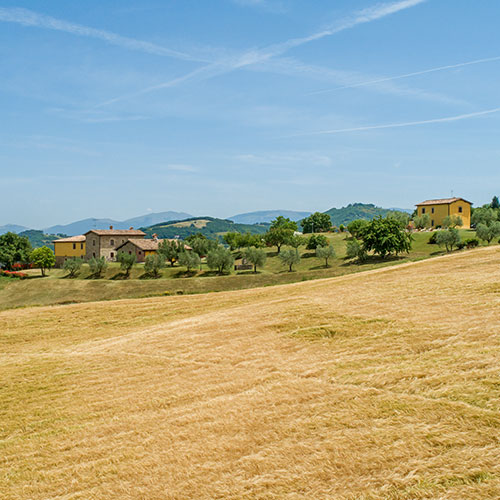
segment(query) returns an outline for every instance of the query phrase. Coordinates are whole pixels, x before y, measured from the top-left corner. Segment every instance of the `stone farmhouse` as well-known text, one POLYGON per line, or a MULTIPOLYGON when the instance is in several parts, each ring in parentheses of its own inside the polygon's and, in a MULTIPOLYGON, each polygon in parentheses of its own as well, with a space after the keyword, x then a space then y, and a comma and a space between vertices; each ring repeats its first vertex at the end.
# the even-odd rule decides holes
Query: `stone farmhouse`
MULTIPOLYGON (((118 230, 111 227, 107 230, 91 230, 83 235, 75 236, 54 241, 54 251, 56 259, 56 266, 61 267, 67 259, 75 258, 81 258, 87 260, 104 257, 107 261, 115 261, 117 256, 118 252, 124 252, 130 254, 135 254, 137 262, 144 262, 147 256, 155 254, 158 250, 159 245, 163 240, 154 235, 152 239, 145 239, 145 232, 131 228, 127 230, 118 230)), ((191 247, 185 245, 185 250, 191 250, 191 247)))
MULTIPOLYGON (((158 250, 159 245, 164 241, 179 241, 177 240, 169 239, 167 240, 159 239, 155 233, 152 239, 131 239, 123 243, 116 248, 116 252, 124 252, 131 255, 135 253, 137 262, 144 262, 149 255, 154 255, 158 250)), ((193 250, 189 245, 184 245, 185 250, 193 250)))
POLYGON ((451 198, 427 200, 417 204, 417 212, 419 216, 429 214, 431 221, 431 228, 441 227, 445 217, 452 215, 460 216, 463 222, 463 228, 468 229, 470 228, 471 220, 471 209, 472 203, 462 198, 451 198))
POLYGON ((85 233, 86 243, 86 260, 103 257, 109 261, 114 261, 116 258, 116 248, 130 240, 140 240, 145 238, 145 232, 131 228, 127 230, 117 230, 110 226, 109 230, 92 230, 85 233))

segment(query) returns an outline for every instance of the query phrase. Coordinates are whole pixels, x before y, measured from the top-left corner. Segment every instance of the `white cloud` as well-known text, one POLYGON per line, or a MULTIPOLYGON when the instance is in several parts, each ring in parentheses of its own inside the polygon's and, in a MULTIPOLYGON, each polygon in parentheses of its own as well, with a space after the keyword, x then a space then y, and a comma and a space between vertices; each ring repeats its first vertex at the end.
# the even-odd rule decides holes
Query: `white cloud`
POLYGON ((182 172, 187 172, 189 173, 198 172, 199 169, 191 165, 185 164, 167 164, 167 169, 171 171, 182 172))

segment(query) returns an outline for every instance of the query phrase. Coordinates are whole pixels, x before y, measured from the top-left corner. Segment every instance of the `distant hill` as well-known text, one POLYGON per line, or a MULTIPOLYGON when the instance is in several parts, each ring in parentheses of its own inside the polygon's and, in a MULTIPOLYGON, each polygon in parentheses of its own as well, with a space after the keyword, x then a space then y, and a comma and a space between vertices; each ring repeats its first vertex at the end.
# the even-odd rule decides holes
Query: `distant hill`
POLYGON ((287 217, 294 221, 298 221, 310 215, 312 212, 303 212, 287 210, 269 210, 265 211, 258 211, 234 215, 234 216, 228 218, 236 223, 249 224, 270 223, 274 219, 279 216, 287 217))
POLYGON ((27 231, 20 232, 18 236, 28 237, 33 248, 38 248, 44 246, 46 246, 54 250, 53 240, 56 240, 66 236, 67 235, 61 234, 56 235, 54 234, 47 234, 40 230, 25 230, 27 231))
POLYGON ((28 230, 28 228, 26 227, 14 224, 5 224, 7 225, 0 226, 0 235, 4 234, 8 232, 19 233, 28 230))
POLYGON ((173 238, 178 237, 183 239, 192 234, 200 232, 208 238, 215 239, 227 232, 239 232, 243 233, 248 232, 252 234, 262 234, 266 232, 269 226, 268 224, 237 224, 232 221, 218 218, 208 217, 195 217, 184 220, 171 221, 167 223, 162 223, 140 228, 146 233, 146 237, 150 237, 155 233, 161 238, 173 238))
POLYGON ((174 220, 179 220, 192 217, 192 215, 181 212, 166 211, 168 212, 152 213, 132 218, 122 221, 118 221, 106 218, 99 219, 95 218, 90 218, 63 225, 56 225, 43 229, 47 233, 55 234, 62 233, 71 236, 83 234, 92 229, 108 229, 111 224, 116 229, 129 229, 129 227, 137 228, 174 220))
POLYGON ((333 225, 338 227, 341 223, 345 225, 354 220, 361 219, 370 220, 378 216, 385 217, 388 213, 396 211, 395 210, 378 207, 373 204, 354 203, 341 208, 333 208, 325 212, 330 215, 333 225))

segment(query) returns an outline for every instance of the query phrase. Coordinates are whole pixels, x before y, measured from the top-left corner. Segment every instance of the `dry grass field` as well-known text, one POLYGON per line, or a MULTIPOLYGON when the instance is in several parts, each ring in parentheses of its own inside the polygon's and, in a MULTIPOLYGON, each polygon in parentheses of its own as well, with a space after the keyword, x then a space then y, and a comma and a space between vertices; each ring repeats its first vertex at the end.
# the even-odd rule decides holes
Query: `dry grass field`
POLYGON ((500 248, 493 247, 346 276, 271 287, 200 295, 153 298, 0 311, 0 499, 30 499, 353 499, 500 499, 500 248))

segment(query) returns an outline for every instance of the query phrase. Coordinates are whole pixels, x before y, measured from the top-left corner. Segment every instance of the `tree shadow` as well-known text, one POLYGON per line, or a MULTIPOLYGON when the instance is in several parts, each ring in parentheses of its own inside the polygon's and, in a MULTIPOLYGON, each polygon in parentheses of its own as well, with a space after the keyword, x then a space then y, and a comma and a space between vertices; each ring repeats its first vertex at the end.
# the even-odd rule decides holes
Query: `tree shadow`
POLYGON ((130 275, 123 271, 120 271, 108 279, 113 280, 126 280, 130 278, 130 275))

